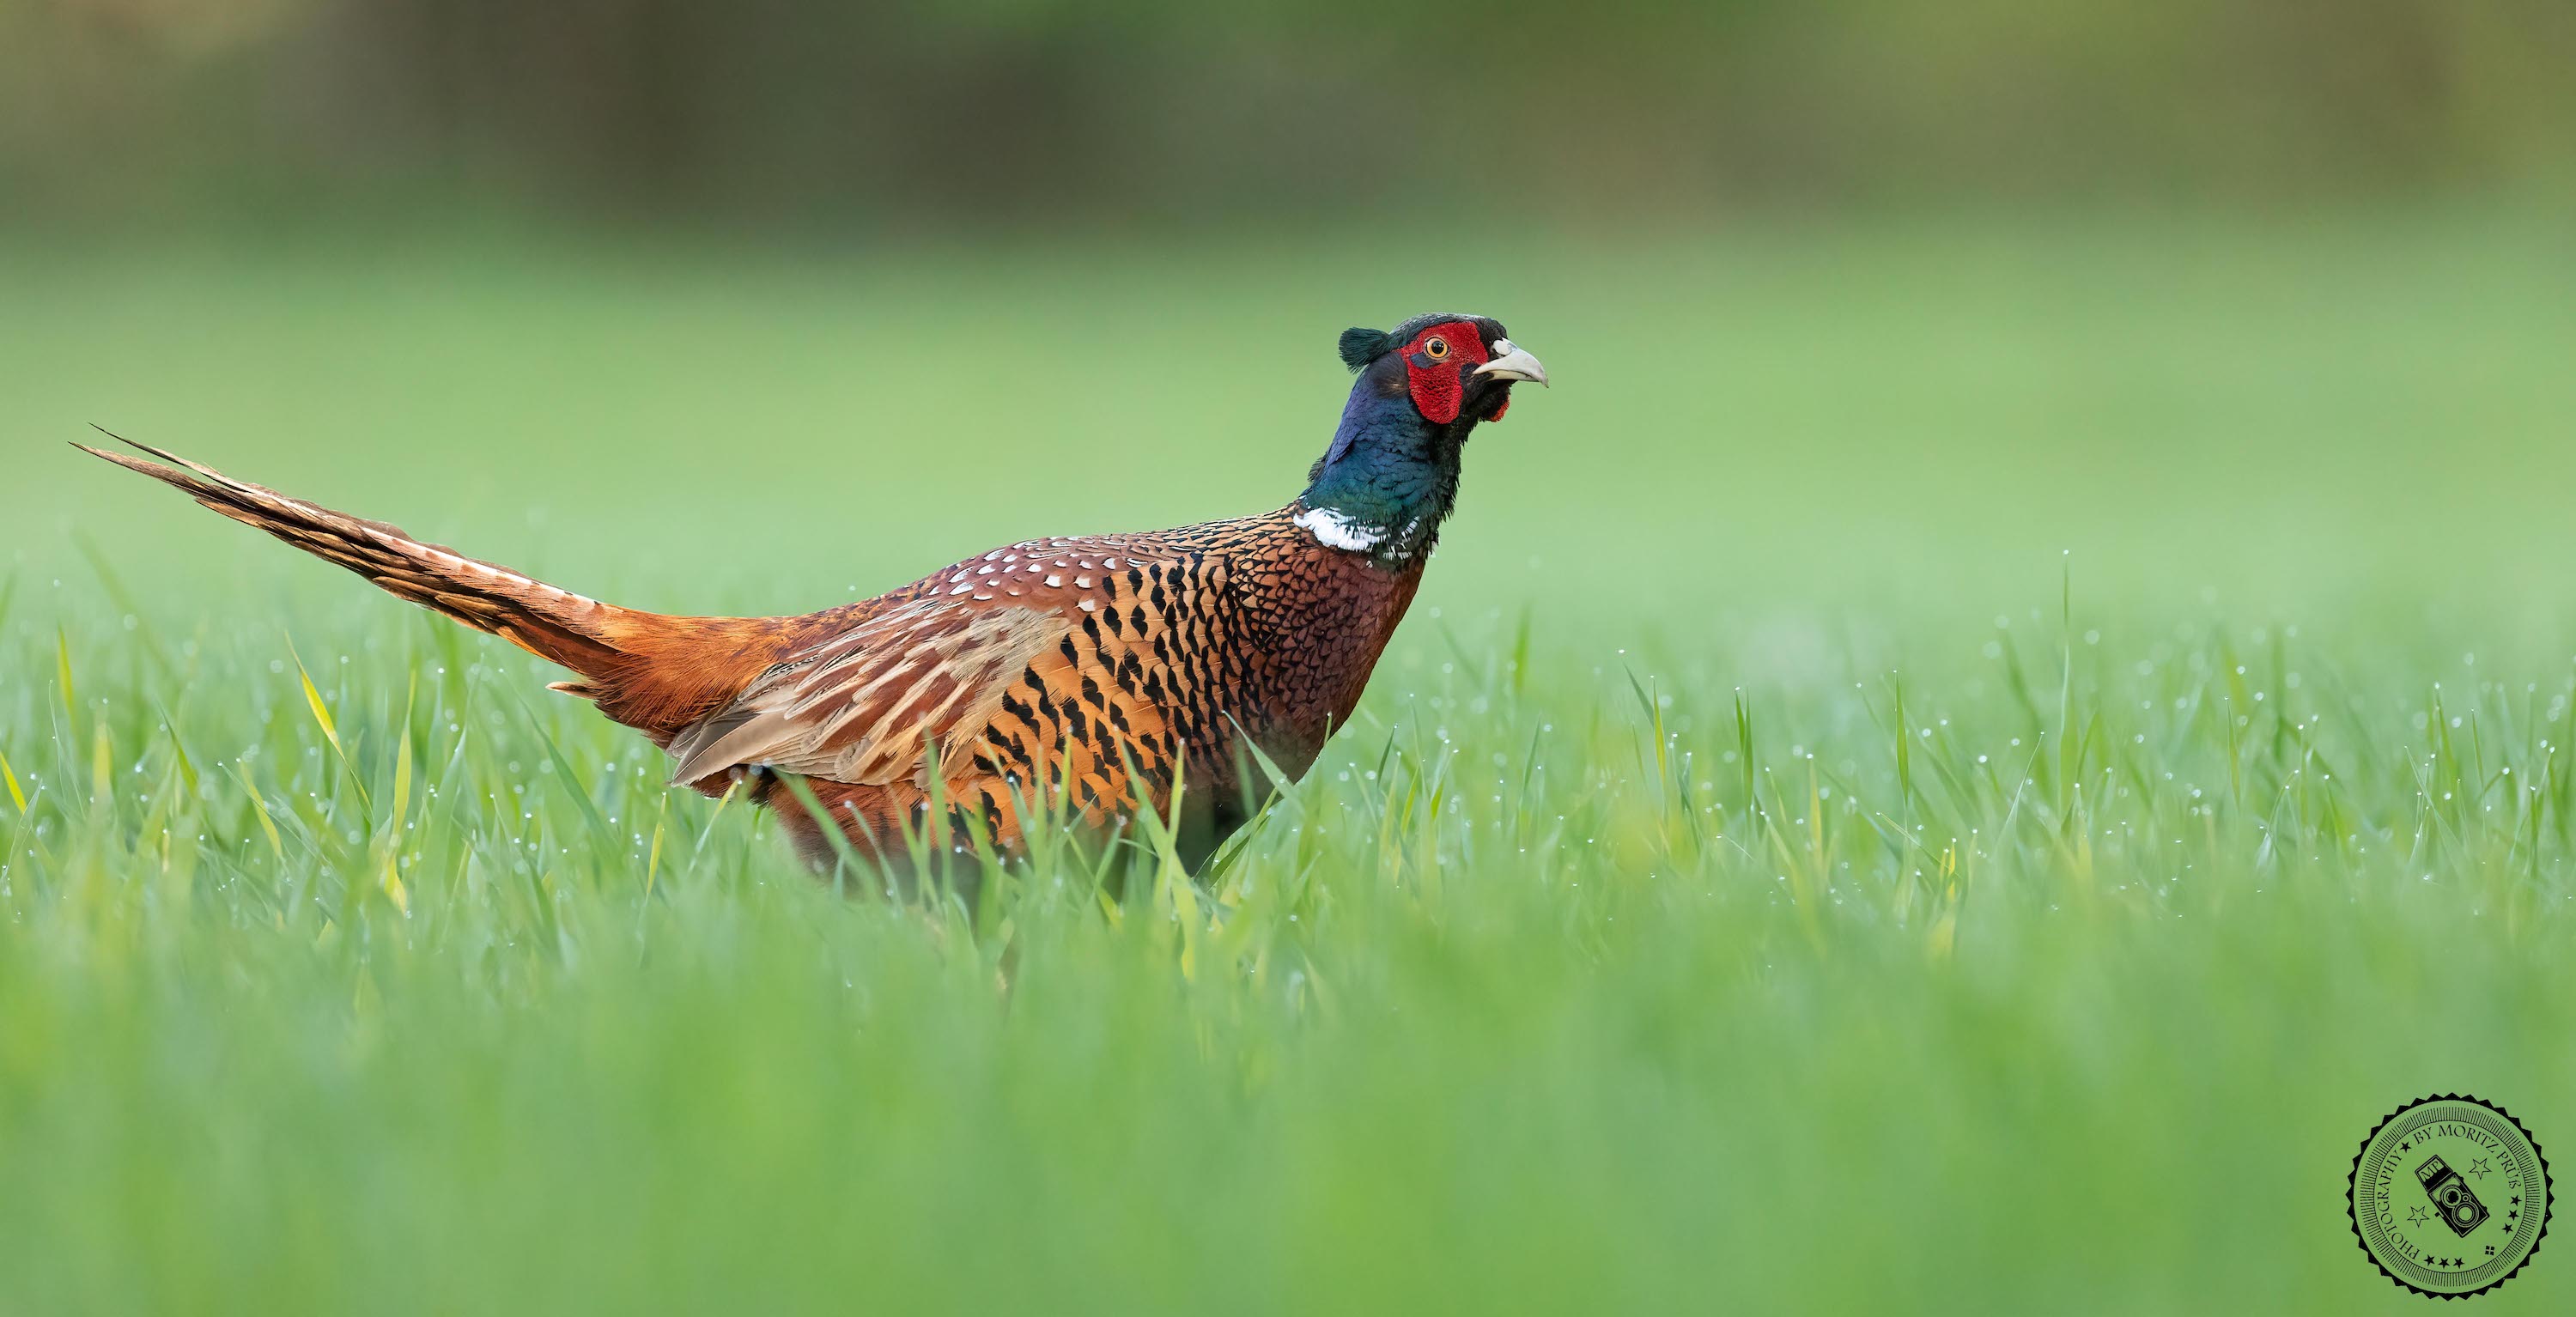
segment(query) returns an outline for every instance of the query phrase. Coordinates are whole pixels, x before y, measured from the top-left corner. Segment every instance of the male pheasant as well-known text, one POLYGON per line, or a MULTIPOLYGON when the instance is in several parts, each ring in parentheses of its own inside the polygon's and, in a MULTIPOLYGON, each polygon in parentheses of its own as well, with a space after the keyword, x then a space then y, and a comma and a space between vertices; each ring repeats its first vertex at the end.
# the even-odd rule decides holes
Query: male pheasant
POLYGON ((189 493, 201 504, 360 574, 392 593, 507 640, 580 676, 552 687, 591 700, 610 719, 640 731, 677 761, 672 780, 713 796, 740 781, 756 802, 773 806, 808 861, 828 865, 835 847, 779 778, 797 774, 856 852, 900 868, 906 828, 921 833, 934 798, 947 803, 946 843, 965 844, 975 823, 1005 853, 1019 846, 1024 812, 1052 805, 1094 827, 1113 826, 1145 800, 1161 813, 1181 787, 1181 848, 1192 867, 1246 819, 1248 800, 1271 786, 1237 740, 1244 736, 1286 774, 1300 776, 1350 713, 1412 597, 1458 487, 1462 447, 1477 423, 1503 418, 1514 381, 1547 382, 1543 366, 1489 318, 1435 313, 1385 332, 1355 328, 1340 336, 1341 358, 1358 375, 1332 439, 1297 500, 1271 513, 1156 532, 1027 540, 981 554, 875 598, 793 618, 677 617, 611 606, 415 539, 393 526, 324 509, 139 444, 172 465, 81 447, 189 493))

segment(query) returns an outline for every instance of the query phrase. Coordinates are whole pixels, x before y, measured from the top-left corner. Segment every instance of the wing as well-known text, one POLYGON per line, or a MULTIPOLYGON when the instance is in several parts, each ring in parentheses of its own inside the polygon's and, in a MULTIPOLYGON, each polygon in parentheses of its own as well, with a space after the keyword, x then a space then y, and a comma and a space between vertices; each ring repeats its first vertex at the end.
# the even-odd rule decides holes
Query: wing
POLYGON ((1003 549, 927 580, 922 594, 795 654, 757 677, 732 703, 682 732, 672 743, 676 782, 694 782, 734 767, 763 766, 853 785, 929 784, 929 746, 937 745, 940 776, 955 786, 983 776, 1036 792, 1064 782, 1087 810, 1116 807, 1129 794, 1125 764, 1134 763, 1160 799, 1180 751, 1171 713, 1183 686, 1173 666, 1172 603, 1201 600, 1201 591, 1181 589, 1186 568, 1176 562, 1141 562, 1070 543, 1003 549))

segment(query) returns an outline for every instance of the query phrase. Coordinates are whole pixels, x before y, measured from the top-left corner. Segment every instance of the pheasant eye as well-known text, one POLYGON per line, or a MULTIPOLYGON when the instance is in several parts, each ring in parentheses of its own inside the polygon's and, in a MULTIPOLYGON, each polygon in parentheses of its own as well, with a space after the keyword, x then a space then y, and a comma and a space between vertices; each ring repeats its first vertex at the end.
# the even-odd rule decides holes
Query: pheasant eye
POLYGON ((1448 355, 1449 348, 1444 338, 1434 336, 1424 342, 1424 350, 1427 356, 1436 361, 1443 359, 1448 355))

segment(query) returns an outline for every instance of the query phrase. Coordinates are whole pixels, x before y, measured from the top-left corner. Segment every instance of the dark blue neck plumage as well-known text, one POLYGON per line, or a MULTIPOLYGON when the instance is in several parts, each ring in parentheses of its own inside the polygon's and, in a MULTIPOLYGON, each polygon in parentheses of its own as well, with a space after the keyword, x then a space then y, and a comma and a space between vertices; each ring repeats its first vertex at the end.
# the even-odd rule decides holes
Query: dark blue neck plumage
POLYGON ((1458 484, 1460 449, 1471 421, 1436 426, 1420 414, 1398 380, 1388 381, 1372 370, 1356 381, 1332 443, 1300 501, 1308 508, 1332 514, 1362 536, 1374 539, 1371 555, 1390 560, 1411 560, 1427 550, 1453 506, 1458 484))

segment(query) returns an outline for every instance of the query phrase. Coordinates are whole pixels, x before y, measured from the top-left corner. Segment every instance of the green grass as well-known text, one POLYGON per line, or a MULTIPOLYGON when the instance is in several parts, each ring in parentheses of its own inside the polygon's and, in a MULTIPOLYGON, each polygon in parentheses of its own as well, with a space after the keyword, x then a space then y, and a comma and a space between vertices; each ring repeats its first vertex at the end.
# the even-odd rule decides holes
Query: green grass
MULTIPOLYGON (((2342 1180, 2362 1135, 2402 1101, 2456 1088, 2507 1104, 2548 1147, 2576 1138, 2576 785, 2565 748, 2576 687, 2576 509, 2567 488, 2576 284, 2564 235, 2525 219, 2461 213, 2373 221, 1933 223, 1612 245, 1570 239, 806 254, 453 241, 280 248, 29 249, 0 257, 0 524, 0 1267, 0 1311, 1782 1311, 2409 1311, 2345 1228, 2342 1180), (763 819, 664 789, 650 749, 541 686, 543 669, 60 446, 90 420, 626 603, 706 612, 808 609, 1025 534, 1163 525, 1278 504, 1326 437, 1342 385, 1328 346, 1342 324, 1450 305, 1501 315, 1558 377, 1471 446, 1464 511, 1356 721, 1211 889, 1160 879, 1113 909, 1078 868, 1022 873, 978 914, 836 895, 793 865, 763 819)), ((2566 1311, 2576 1271, 2554 1243, 2480 1311, 2566 1311)))

